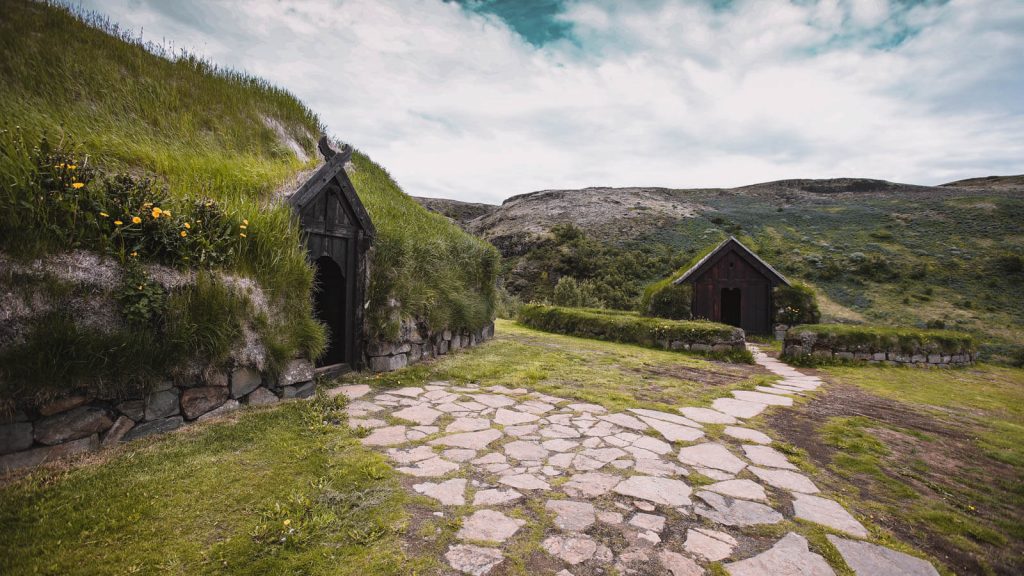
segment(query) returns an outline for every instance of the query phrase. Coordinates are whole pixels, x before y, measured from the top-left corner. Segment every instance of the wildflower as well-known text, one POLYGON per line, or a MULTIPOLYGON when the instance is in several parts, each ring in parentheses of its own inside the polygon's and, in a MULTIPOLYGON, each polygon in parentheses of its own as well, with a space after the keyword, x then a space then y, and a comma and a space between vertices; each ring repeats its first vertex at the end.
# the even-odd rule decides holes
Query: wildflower
POLYGON ((186 229, 190 229, 191 227, 190 223, 186 222, 185 221, 184 226, 186 229))
POLYGON ((67 168, 71 170, 73 170, 77 168, 77 166, 75 165, 67 165, 67 168))
POLYGON ((158 207, 154 207, 152 210, 151 214, 153 219, 158 219, 163 211, 158 207))
POLYGON ((284 526, 286 526, 290 525, 291 521, 290 519, 285 519, 283 522, 284 526))
POLYGON ((183 238, 187 236, 187 232, 185 230, 181 230, 183 231, 180 231, 180 236, 183 238))
POLYGON ((245 224, 241 225, 240 224, 239 228, 245 230, 243 229, 247 229, 247 225, 243 225, 245 224))
POLYGON ((135 224, 140 224, 142 221, 141 217, 135 216, 132 218, 132 222, 135 224))
POLYGON ((109 217, 109 214, 106 213, 101 211, 99 214, 101 217, 105 218, 109 217))
POLYGON ((171 216, 172 215, 170 210, 165 210, 162 212, 162 216, 165 218, 170 218, 171 216))
POLYGON ((72 188, 77 189, 81 189, 86 184, 79 182, 75 182, 72 184, 72 188))
POLYGON ((143 285, 141 284, 137 287, 139 291, 143 290, 143 285))
POLYGON ((131 258, 132 257, 136 257, 138 256, 138 252, 136 251, 134 251, 130 253, 131 258))
POLYGON ((249 223, 250 222, 246 219, 243 219, 243 224, 247 226, 249 223))
POLYGON ((115 220, 114 223, 116 226, 120 226, 124 223, 120 220, 115 220))
POLYGON ((150 202, 147 202, 143 204, 143 207, 146 208, 152 207, 154 205, 150 202))
POLYGON ((245 238, 248 236, 244 233, 240 233, 239 236, 243 238, 245 238))

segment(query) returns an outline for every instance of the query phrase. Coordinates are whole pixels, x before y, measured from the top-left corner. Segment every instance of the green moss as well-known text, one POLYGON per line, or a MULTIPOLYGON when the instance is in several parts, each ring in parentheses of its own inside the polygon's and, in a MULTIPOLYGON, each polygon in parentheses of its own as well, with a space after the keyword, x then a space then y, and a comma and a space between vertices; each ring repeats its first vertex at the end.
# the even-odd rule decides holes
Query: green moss
POLYGON ((821 345, 853 351, 894 351, 904 354, 927 353, 957 354, 976 351, 976 343, 973 335, 947 330, 937 330, 865 325, 823 324, 793 326, 787 333, 787 338, 798 338, 804 334, 814 336, 821 345))

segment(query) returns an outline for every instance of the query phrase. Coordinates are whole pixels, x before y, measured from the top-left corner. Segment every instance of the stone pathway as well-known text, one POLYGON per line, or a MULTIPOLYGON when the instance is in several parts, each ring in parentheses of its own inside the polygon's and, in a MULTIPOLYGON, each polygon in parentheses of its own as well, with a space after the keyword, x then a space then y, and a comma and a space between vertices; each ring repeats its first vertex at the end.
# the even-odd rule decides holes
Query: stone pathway
POLYGON ((461 519, 461 527, 443 557, 454 572, 479 576, 489 574, 505 560, 505 550, 527 524, 543 523, 542 549, 558 567, 558 576, 605 574, 613 567, 622 575, 700 576, 709 562, 721 562, 731 576, 834 575, 824 558, 809 549, 806 539, 792 531, 767 547, 763 539, 744 535, 742 528, 777 523, 790 516, 818 524, 844 537, 828 536, 858 576, 886 575, 938 576, 928 562, 863 541, 868 531, 838 503, 819 494, 819 488, 771 444, 772 438, 742 423, 773 405, 792 405, 793 397, 815 391, 822 383, 754 349, 756 362, 784 379, 777 384, 715 400, 711 408, 681 407, 674 413, 637 409, 614 414, 599 406, 501 386, 484 387, 437 382, 373 394, 367 386, 347 386, 330 392, 349 396, 350 425, 370 430, 361 442, 385 451, 399 471, 417 479, 411 489, 437 501, 443 516, 461 519), (724 429, 719 440, 707 440, 708 425, 724 429))

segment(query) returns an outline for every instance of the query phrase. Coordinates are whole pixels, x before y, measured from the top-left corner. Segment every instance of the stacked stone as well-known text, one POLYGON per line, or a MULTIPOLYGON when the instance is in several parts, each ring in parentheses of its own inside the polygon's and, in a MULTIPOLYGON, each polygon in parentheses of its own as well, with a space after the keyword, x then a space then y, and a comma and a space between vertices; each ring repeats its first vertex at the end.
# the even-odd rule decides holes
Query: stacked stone
POLYGON ((962 350, 954 354, 946 354, 924 348, 916 349, 909 353, 905 351, 859 347, 844 347, 819 341, 815 334, 805 332, 793 336, 787 335, 784 341, 784 356, 792 358, 810 357, 822 360, 835 360, 858 361, 876 364, 901 365, 921 367, 939 367, 966 366, 977 360, 976 353, 969 350, 962 350))
POLYGON ((18 412, 7 423, 0 423, 0 474, 32 467, 64 457, 75 455, 154 434, 169 432, 193 421, 204 421, 233 411, 243 404, 260 405, 272 404, 284 399, 310 397, 315 391, 313 364, 306 360, 298 359, 288 363, 275 381, 252 367, 237 367, 229 372, 211 371, 202 379, 182 385, 169 381, 161 383, 142 398, 119 401, 76 394, 60 398, 40 407, 34 413, 18 412))
POLYGON ((494 327, 493 323, 478 330, 444 330, 435 332, 418 329, 409 323, 404 323, 400 332, 399 342, 371 341, 366 346, 366 365, 373 372, 389 372, 431 358, 445 355, 463 348, 472 347, 492 338, 494 334, 494 327))

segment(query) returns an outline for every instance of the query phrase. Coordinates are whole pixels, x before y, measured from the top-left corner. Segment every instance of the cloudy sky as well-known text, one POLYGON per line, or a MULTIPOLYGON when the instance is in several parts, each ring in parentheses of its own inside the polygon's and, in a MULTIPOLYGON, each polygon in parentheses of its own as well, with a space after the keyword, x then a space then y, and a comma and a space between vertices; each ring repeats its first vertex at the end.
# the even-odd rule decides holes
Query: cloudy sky
POLYGON ((727 187, 785 178, 868 177, 931 185, 972 176, 1024 173, 1024 0, 633 0, 171 0, 85 0, 80 6, 100 12, 156 42, 169 41, 223 64, 255 73, 289 89, 321 116, 331 134, 358 147, 389 169, 409 194, 488 202, 539 189, 603 186, 727 187))

